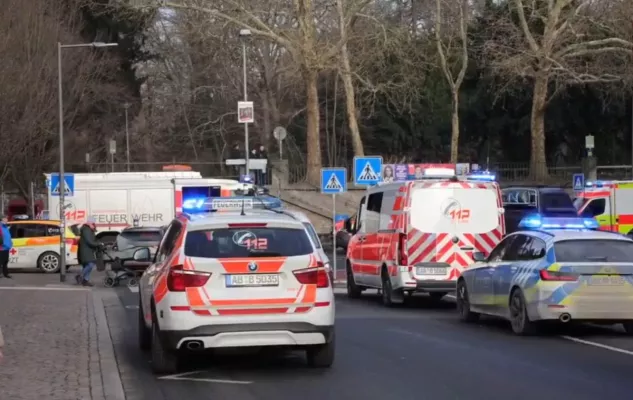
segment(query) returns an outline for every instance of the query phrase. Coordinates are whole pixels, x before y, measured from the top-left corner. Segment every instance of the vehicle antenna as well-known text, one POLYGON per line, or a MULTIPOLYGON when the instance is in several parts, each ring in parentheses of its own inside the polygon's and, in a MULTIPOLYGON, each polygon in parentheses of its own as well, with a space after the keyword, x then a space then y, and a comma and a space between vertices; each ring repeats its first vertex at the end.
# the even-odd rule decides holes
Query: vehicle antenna
POLYGON ((245 199, 242 199, 241 214, 239 215, 243 216, 247 215, 245 213, 245 199))

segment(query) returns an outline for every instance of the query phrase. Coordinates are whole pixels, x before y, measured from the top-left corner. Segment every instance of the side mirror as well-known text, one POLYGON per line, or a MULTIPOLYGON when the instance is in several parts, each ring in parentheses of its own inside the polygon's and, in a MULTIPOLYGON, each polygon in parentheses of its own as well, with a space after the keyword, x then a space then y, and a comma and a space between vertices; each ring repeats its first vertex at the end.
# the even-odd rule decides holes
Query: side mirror
POLYGON ((150 250, 149 248, 140 248, 135 251, 133 255, 133 259, 134 261, 143 262, 149 262, 151 257, 150 250))
POLYGON ((476 262, 482 262, 486 261, 486 257, 484 253, 480 252, 473 252, 473 260, 476 262))

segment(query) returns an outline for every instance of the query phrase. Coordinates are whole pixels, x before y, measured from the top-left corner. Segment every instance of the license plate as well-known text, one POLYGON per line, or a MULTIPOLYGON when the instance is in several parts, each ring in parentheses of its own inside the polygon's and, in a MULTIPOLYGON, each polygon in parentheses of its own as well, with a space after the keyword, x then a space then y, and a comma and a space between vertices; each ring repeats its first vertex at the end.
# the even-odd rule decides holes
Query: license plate
POLYGON ((247 287, 270 286, 279 286, 279 274, 239 274, 237 275, 226 275, 225 278, 226 287, 247 287))
POLYGON ((446 273, 446 268, 444 267, 417 267, 417 275, 445 275, 446 273))
POLYGON ((625 281, 622 276, 610 276, 607 275, 603 276, 592 276, 588 281, 588 285, 593 286, 618 286, 623 285, 625 281))

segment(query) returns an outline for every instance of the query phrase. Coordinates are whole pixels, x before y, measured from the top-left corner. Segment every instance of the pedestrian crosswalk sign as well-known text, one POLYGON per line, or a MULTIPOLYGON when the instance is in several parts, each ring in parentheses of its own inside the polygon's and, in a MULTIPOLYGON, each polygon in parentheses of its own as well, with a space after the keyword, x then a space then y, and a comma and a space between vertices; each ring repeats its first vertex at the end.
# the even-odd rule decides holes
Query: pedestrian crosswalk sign
POLYGON ((354 183, 357 185, 376 185, 381 181, 382 163, 382 157, 378 156, 372 156, 368 157, 354 157, 354 183))
POLYGON ((580 173, 578 174, 574 174, 573 177, 573 190, 576 191, 582 191, 584 190, 585 182, 585 178, 584 174, 580 173))
POLYGON ((323 168, 321 171, 321 192, 325 194, 335 194, 342 193, 347 191, 347 172, 346 168, 323 168))
MULTIPOLYGON (((74 174, 64 174, 64 196, 74 196, 74 174)), ((60 178, 59 174, 51 174, 50 180, 51 196, 60 196, 60 189, 61 187, 60 182, 60 178)))

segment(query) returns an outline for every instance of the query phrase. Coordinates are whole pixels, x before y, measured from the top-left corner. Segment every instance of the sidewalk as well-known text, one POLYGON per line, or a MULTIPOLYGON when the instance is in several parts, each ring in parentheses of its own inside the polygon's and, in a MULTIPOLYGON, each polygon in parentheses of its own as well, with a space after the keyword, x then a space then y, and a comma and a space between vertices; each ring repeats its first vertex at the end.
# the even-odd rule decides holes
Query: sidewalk
POLYGON ((0 279, 0 323, 5 339, 4 358, 0 363, 0 397, 13 400, 125 400, 99 289, 90 289, 59 283, 58 276, 39 274, 13 274, 14 280, 0 279))

